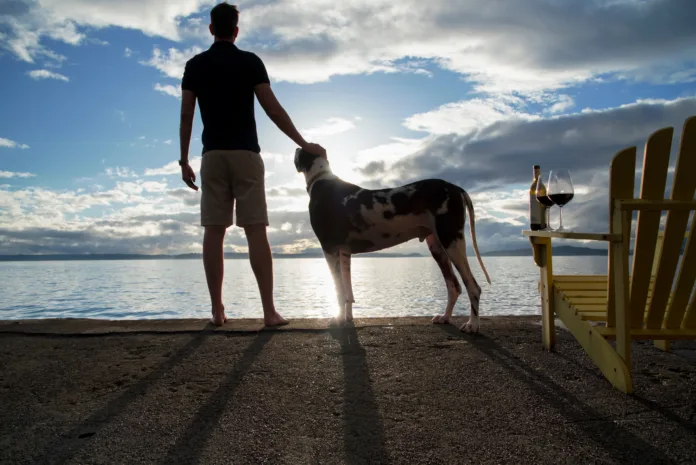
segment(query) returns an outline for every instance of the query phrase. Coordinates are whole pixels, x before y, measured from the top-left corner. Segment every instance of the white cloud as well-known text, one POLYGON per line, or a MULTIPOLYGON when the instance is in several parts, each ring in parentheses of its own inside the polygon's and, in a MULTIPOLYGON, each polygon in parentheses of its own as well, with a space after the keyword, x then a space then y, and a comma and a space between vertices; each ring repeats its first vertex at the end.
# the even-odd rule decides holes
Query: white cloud
POLYGON ((347 119, 335 117, 330 117, 322 124, 316 127, 302 130, 302 133, 311 138, 314 137, 328 136, 337 134, 348 131, 355 128, 355 124, 351 121, 347 119))
MULTIPOLYGON (((324 0, 304 0, 301 4, 287 0, 251 4, 243 7, 241 45, 257 52, 266 62, 272 79, 306 83, 326 81, 334 76, 382 72, 430 75, 433 68, 438 67, 460 74, 479 92, 532 95, 541 91, 554 91, 604 75, 616 78, 649 80, 658 75, 668 78, 669 82, 691 82, 694 78, 693 70, 685 69, 696 53, 696 40, 691 19, 696 13, 696 5, 690 0, 672 0, 667 7, 659 1, 628 1, 624 2, 569 0, 558 5, 551 2, 495 2, 482 9, 476 0, 449 1, 433 0, 425 10, 417 0, 398 1, 378 0, 332 4, 329 10, 324 0)), ((43 39, 51 39, 74 45, 84 43, 91 28, 121 27, 180 42, 179 46, 166 49, 155 48, 151 58, 142 62, 177 80, 181 78, 185 61, 208 46, 207 14, 213 0, 181 0, 164 6, 153 0, 129 0, 111 3, 104 0, 17 0, 8 7, 10 13, 0 17, 6 31, 1 45, 24 61, 33 62, 39 58, 61 62, 66 58, 46 48, 43 39)))
POLYGON ((172 140, 166 140, 162 143, 166 145, 170 145, 172 144, 172 140))
POLYGON ((563 94, 558 96, 558 101, 551 106, 547 111, 553 114, 557 113, 561 113, 571 108, 575 105, 575 101, 572 97, 568 95, 563 94))
POLYGON ((182 98, 181 97, 182 92, 180 87, 167 84, 168 85, 164 85, 157 83, 154 85, 154 89, 167 95, 178 98, 182 98))
POLYGON ((475 99, 445 104, 434 110, 424 113, 414 115, 404 120, 404 126, 415 131, 422 131, 432 134, 464 134, 492 124, 497 121, 512 119, 523 119, 528 120, 535 119, 535 116, 518 110, 515 105, 520 103, 519 99, 487 99, 475 98, 475 99))
POLYGON ((116 178, 122 178, 139 177, 132 169, 125 167, 120 167, 107 167, 104 173, 108 176, 116 178))
POLYGON ((36 175, 31 173, 25 172, 18 172, 0 171, 0 178, 26 178, 35 177, 36 175))
MULTIPOLYGON (((181 168, 178 163, 178 161, 173 161, 159 168, 149 169, 144 170, 144 176, 162 176, 180 174, 181 172, 181 168)), ((193 169, 197 172, 199 172, 202 158, 200 157, 194 157, 189 159, 189 163, 193 169)))
POLYGON ((67 82, 69 81, 69 78, 64 75, 44 69, 34 70, 27 73, 31 78, 35 80, 46 79, 50 79, 59 80, 67 82))
POLYGON ((29 149, 30 147, 26 144, 21 144, 9 139, 4 138, 0 137, 0 147, 6 148, 10 148, 29 149))
POLYGON ((154 48, 152 57, 148 60, 140 62, 141 64, 154 67, 167 77, 178 79, 182 78, 186 62, 197 54, 204 50, 197 46, 184 50, 179 50, 172 47, 164 52, 158 48, 154 48))
POLYGON ((124 56, 127 57, 127 58, 132 56, 133 52, 130 48, 126 47, 124 51, 124 56))

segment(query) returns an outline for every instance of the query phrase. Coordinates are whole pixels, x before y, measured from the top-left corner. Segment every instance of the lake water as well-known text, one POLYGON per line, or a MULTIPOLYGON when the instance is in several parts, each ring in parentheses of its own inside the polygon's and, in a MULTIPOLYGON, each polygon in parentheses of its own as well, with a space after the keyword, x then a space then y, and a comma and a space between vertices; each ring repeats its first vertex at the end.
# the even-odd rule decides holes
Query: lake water
MULTIPOLYGON (((0 262, 0 319, 73 318, 134 319, 209 318, 209 300, 202 259, 179 260, 0 262)), ((446 288, 438 266, 431 257, 380 258, 368 256, 352 260, 352 277, 355 300, 354 317, 430 316, 443 311, 446 303, 446 288)), ((287 318, 321 318, 335 315, 337 306, 333 282, 326 263, 323 259, 278 259, 274 260, 276 307, 287 318)), ((483 291, 481 299, 481 315, 538 315, 540 311, 537 283, 539 272, 531 257, 483 257, 493 285, 487 284, 475 257, 469 257, 469 263, 483 291)), ((226 260, 224 298, 228 318, 260 318, 262 314, 257 288, 248 260, 226 260)), ((561 274, 585 274, 606 273, 607 257, 554 257, 554 272, 561 274)), ((468 297, 465 292, 458 300, 454 315, 469 315, 468 297)))

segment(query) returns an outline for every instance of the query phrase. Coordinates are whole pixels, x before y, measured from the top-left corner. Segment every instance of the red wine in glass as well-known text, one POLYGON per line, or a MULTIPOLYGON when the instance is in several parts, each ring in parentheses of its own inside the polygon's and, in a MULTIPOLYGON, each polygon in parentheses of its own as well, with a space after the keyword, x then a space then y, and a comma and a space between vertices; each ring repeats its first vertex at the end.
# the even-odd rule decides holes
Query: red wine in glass
POLYGON ((568 203, 573 199, 574 195, 573 193, 567 194, 569 193, 562 193, 560 194, 552 194, 548 196, 550 204, 555 204, 561 207, 565 206, 568 203))
POLYGON ((555 231, 567 231, 563 228, 562 219, 562 208, 566 205, 574 198, 574 189, 571 176, 568 170, 562 169, 564 170, 555 170, 550 172, 548 186, 548 198, 560 207, 559 227, 555 231))

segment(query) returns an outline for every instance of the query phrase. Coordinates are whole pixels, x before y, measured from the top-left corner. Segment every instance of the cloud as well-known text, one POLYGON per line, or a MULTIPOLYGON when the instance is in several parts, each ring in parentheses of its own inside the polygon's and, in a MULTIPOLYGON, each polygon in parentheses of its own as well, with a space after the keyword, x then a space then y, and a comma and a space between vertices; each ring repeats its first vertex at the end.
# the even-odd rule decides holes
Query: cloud
POLYGON ((127 58, 131 57, 133 53, 133 52, 130 48, 126 47, 124 51, 124 56, 127 58))
POLYGON ((59 80, 67 82, 69 81, 69 78, 64 75, 44 69, 34 70, 27 73, 33 80, 50 79, 59 80))
MULTIPOLYGON (((530 96, 597 79, 622 79, 658 82, 692 82, 696 36, 691 19, 696 13, 696 4, 691 0, 655 1, 569 0, 565 2, 494 2, 482 9, 476 0, 449 1, 433 0, 425 10, 417 0, 338 3, 328 11, 323 0, 306 0, 301 3, 281 0, 259 2, 242 7, 242 33, 239 45, 255 51, 265 60, 273 80, 303 83, 324 82, 335 76, 377 73, 414 73, 428 77, 436 67, 457 73, 472 84, 473 92, 530 96)), ((60 63, 66 58, 47 48, 48 40, 79 46, 93 30, 114 27, 142 31, 146 36, 166 38, 179 44, 168 49, 154 48, 152 58, 140 62, 158 69, 167 77, 180 80, 185 62, 211 41, 206 27, 208 10, 213 0, 183 0, 163 6, 154 0, 129 0, 117 3, 100 0, 16 0, 2 3, 1 25, 5 31, 0 44, 19 58, 30 63, 42 58, 60 63)))
POLYGON ((355 124, 351 121, 347 119, 335 117, 330 117, 322 124, 313 128, 304 129, 302 132, 308 136, 306 137, 318 137, 334 135, 348 131, 355 128, 355 124))
POLYGON ((563 94, 558 96, 558 101, 551 106, 547 111, 553 114, 557 113, 561 113, 573 107, 575 103, 574 99, 568 95, 563 94))
POLYGON ((173 97, 180 98, 182 93, 180 87, 175 86, 167 84, 168 85, 161 85, 163 84, 156 83, 154 87, 155 90, 171 96, 173 97))
POLYGON ((139 62, 144 65, 153 67, 160 71, 165 76, 171 78, 178 79, 182 78, 186 62, 197 54, 203 51, 202 47, 195 46, 185 50, 180 50, 172 47, 163 52, 163 51, 155 46, 152 56, 149 60, 143 60, 139 62))
POLYGON ((29 149, 30 147, 26 144, 21 144, 9 139, 4 138, 0 137, 0 148, 10 148, 29 149))
POLYGON ((486 185, 502 185, 528 182, 532 165, 540 164, 544 170, 561 165, 585 177, 597 170, 606 171, 613 154, 622 148, 633 145, 642 146, 649 135, 656 129, 673 125, 677 134, 686 117, 696 114, 696 98, 679 98, 681 99, 643 101, 603 110, 588 110, 567 115, 533 119, 517 119, 498 121, 466 134, 448 134, 428 138, 423 148, 389 165, 386 171, 393 181, 403 181, 414 177, 442 176, 460 183, 467 188, 480 188, 486 185))
MULTIPOLYGON (((144 176, 158 176, 177 175, 181 173, 181 168, 178 163, 178 161, 173 161, 159 168, 149 169, 144 170, 144 176)), ((194 171, 199 172, 202 158, 200 157, 193 157, 189 159, 189 163, 194 170, 194 171)))
POLYGON ((14 172, 4 171, 0 170, 0 178, 26 178, 35 177, 36 175, 31 173, 25 172, 14 172))
POLYGON ((117 178, 134 178, 139 176, 131 169, 126 167, 106 167, 105 174, 110 177, 117 178))
POLYGON ((431 134, 450 134, 455 133, 460 134, 467 133, 492 124, 497 121, 516 119, 532 120, 538 117, 522 112, 515 107, 521 103, 521 99, 509 99, 475 98, 470 100, 445 104, 434 110, 424 113, 414 115, 404 120, 404 126, 414 131, 422 131, 431 134))

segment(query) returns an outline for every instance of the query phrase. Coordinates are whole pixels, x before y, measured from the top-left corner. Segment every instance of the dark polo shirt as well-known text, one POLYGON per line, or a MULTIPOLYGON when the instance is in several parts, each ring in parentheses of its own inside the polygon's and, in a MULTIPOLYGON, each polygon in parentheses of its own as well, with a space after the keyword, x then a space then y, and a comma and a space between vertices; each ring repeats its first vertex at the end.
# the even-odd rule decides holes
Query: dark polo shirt
POLYGON ((207 50, 191 58, 186 64, 181 86, 183 90, 193 91, 197 97, 204 129, 202 135, 203 153, 212 150, 248 150, 260 153, 254 111, 254 86, 260 83, 269 83, 269 78, 262 60, 253 53, 241 50, 231 42, 217 41, 207 50))

